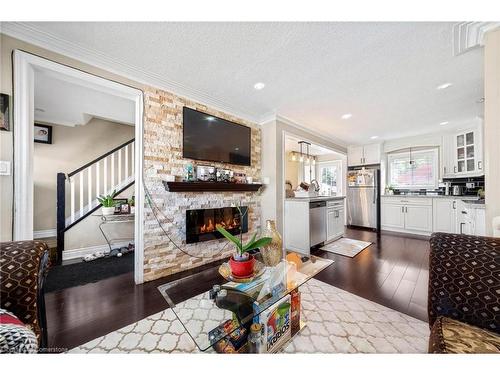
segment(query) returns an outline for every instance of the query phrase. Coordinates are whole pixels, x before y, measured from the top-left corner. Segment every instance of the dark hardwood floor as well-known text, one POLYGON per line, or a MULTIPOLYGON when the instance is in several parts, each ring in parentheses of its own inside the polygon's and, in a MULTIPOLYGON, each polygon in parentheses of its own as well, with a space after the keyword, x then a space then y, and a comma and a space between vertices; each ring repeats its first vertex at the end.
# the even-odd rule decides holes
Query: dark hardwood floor
MULTIPOLYGON (((217 270, 219 264, 212 264, 140 285, 135 285, 132 272, 94 283, 67 289, 46 294, 46 302, 49 343, 50 348, 70 349, 165 309, 169 306, 157 289, 158 286, 179 279, 179 283, 170 289, 169 295, 176 303, 201 293, 211 288, 213 284, 224 282, 217 270)), ((373 242, 353 259, 318 250, 313 251, 313 254, 335 260, 335 264, 319 274, 316 278, 332 285, 420 319, 426 321, 429 241, 425 239, 404 237, 400 235, 385 233, 377 238, 375 233, 362 230, 348 229, 345 237, 373 242)))

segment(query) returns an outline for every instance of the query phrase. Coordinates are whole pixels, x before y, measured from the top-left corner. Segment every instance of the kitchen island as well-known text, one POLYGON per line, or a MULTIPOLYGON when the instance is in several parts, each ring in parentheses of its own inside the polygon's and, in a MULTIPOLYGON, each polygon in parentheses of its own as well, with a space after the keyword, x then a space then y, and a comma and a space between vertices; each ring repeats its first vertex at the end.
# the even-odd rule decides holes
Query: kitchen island
POLYGON ((309 255, 311 247, 336 240, 344 235, 345 214, 345 210, 344 206, 345 196, 320 196, 316 197, 306 197, 302 198, 294 197, 285 199, 284 214, 284 233, 286 249, 309 255))

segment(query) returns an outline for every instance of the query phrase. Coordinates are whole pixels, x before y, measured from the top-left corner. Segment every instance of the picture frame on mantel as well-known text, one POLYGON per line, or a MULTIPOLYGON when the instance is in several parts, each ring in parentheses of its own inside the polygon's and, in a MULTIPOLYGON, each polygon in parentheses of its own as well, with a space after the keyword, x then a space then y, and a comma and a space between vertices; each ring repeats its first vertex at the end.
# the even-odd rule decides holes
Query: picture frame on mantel
POLYGON ((38 143, 51 144, 52 144, 52 126, 48 125, 44 125, 35 123, 34 126, 34 142, 38 143))
POLYGON ((6 94, 0 94, 0 130, 10 131, 10 123, 9 102, 9 96, 6 94))

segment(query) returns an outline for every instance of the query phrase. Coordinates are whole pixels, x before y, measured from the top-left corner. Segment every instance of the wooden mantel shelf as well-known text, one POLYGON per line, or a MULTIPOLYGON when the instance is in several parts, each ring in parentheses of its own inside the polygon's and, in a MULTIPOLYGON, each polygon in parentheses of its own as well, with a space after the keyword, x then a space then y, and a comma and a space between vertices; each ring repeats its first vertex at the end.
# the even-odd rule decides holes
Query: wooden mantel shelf
POLYGON ((235 183, 213 182, 179 182, 163 181, 166 190, 170 192, 225 192, 229 191, 244 192, 251 192, 258 191, 262 184, 243 184, 235 183))

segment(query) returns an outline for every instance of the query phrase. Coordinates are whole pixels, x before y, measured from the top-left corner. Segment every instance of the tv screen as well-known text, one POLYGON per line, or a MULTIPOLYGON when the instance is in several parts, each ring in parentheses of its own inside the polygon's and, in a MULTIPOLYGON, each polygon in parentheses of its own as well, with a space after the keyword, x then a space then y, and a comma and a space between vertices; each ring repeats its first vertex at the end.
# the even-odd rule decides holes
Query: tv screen
POLYGON ((251 164, 251 128, 185 107, 184 106, 183 111, 183 157, 199 160, 219 162, 250 166, 251 164))

